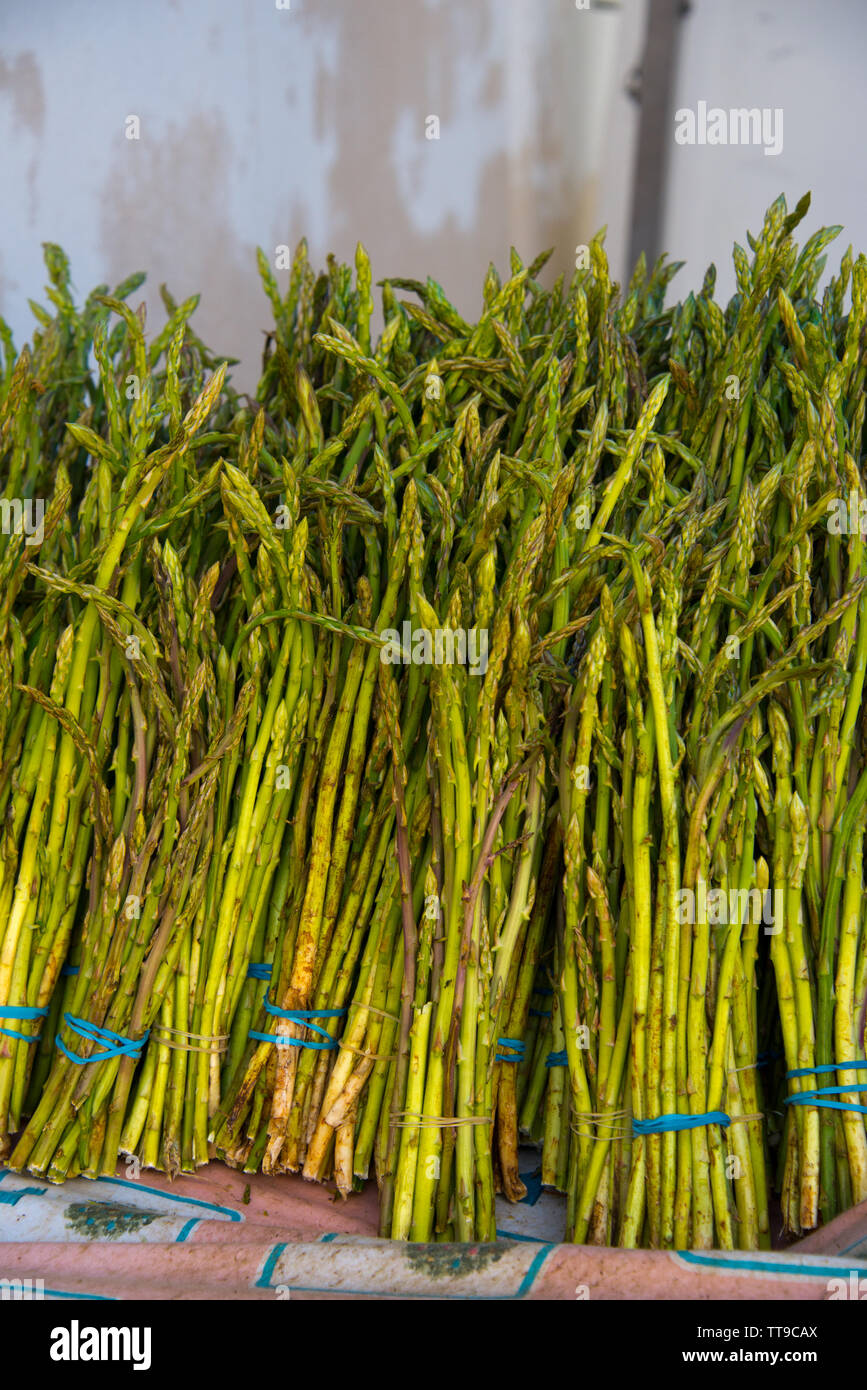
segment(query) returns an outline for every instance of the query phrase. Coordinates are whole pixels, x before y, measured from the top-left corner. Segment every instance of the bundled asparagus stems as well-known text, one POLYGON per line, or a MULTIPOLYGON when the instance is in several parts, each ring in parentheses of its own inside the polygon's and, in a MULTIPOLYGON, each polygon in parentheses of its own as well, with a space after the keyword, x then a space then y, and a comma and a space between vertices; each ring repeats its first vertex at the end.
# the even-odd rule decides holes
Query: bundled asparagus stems
POLYGON ((0 1152, 6 1164, 56 1180, 113 1173, 121 1154, 176 1175, 218 1158, 247 1171, 332 1182, 344 1197, 376 1180, 383 1235, 411 1241, 495 1239, 496 1197, 523 1198, 521 1144, 538 1144, 541 1182, 565 1195, 568 1240, 629 1246, 761 1249, 867 1199, 863 844, 867 822, 865 492, 862 470, 867 261, 850 253, 819 296, 829 228, 798 249, 791 235, 808 208, 777 201, 734 259, 738 291, 727 307, 715 302, 713 267, 698 293, 664 306, 675 264, 639 265, 622 295, 597 237, 570 283, 539 284, 546 256, 485 277, 481 318, 468 324, 433 280, 383 282, 384 332, 372 343, 372 276, 365 252, 316 276, 301 242, 284 294, 260 252, 260 273, 275 317, 255 398, 242 395, 190 326, 196 298, 178 306, 163 288, 167 325, 148 341, 144 311, 127 306, 143 276, 74 305, 64 253, 46 246, 51 312, 38 306, 33 344, 19 353, 0 322, 0 811, 0 1152))

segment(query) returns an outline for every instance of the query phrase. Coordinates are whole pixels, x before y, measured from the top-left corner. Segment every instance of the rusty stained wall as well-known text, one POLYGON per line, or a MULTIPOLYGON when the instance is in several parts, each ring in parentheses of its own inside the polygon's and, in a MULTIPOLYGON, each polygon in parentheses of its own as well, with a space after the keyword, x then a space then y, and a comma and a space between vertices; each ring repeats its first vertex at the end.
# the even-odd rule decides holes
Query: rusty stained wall
POLYGON ((143 268, 150 332, 164 320, 157 287, 165 280, 177 299, 199 290, 198 330, 213 348, 242 358, 235 379, 249 390, 255 385, 268 310, 255 270, 255 251, 307 237, 315 266, 330 252, 349 260, 360 238, 371 253, 375 275, 435 276, 465 313, 478 312, 482 278, 491 259, 506 273, 511 243, 528 259, 548 245, 558 249, 551 271, 571 269, 575 248, 605 222, 614 273, 623 276, 637 110, 625 93, 625 78, 640 49, 646 0, 587 12, 566 0, 295 0, 279 11, 274 0, 149 0, 145 6, 106 0, 12 2, 0 18, 0 166, 2 194, 0 308, 21 343, 31 331, 27 297, 41 298, 41 241, 58 241, 70 255, 78 295, 143 268), (123 123, 133 113, 141 120, 141 139, 126 140, 123 123), (425 139, 425 122, 431 114, 440 120, 440 140, 425 139))

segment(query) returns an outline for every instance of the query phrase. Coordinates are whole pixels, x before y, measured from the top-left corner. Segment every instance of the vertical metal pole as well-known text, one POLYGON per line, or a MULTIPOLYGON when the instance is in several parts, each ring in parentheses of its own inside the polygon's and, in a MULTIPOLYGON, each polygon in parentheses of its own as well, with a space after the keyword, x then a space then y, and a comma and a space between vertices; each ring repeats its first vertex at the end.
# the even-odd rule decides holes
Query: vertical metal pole
POLYGON ((683 0, 649 0, 645 45, 641 65, 637 97, 641 106, 641 112, 633 188, 632 224, 629 266, 631 271, 643 250, 651 266, 661 253, 660 242, 668 155, 674 136, 672 103, 681 21, 690 8, 683 0))

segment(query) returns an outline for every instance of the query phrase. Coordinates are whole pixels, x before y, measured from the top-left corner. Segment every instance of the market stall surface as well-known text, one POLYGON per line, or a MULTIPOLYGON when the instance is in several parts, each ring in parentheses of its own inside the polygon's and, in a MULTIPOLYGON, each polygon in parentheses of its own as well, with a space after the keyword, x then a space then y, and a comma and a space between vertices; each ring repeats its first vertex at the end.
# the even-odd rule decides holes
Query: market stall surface
POLYGON ((562 1205, 556 1196, 529 1188, 527 1204, 498 1204, 498 1241, 487 1245, 409 1244, 377 1239, 377 1196, 374 1184, 345 1202, 296 1176, 247 1175, 217 1163, 175 1180, 139 1169, 133 1161, 120 1165, 115 1178, 75 1179, 58 1187, 0 1168, 0 1282, 14 1294, 34 1290, 47 1299, 245 1300, 363 1298, 491 1300, 668 1299, 826 1300, 867 1278, 867 1202, 784 1251, 752 1252, 633 1251, 561 1244, 562 1205))

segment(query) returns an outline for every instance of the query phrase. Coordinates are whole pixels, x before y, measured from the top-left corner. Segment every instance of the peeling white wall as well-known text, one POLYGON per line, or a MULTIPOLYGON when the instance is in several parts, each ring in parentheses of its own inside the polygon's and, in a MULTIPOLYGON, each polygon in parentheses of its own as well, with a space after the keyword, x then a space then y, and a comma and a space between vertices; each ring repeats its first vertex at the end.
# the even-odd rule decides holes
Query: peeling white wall
MULTIPOLYGON (((258 0, 1 0, 0 15, 0 308, 20 344, 31 330, 27 300, 43 293, 42 240, 59 241, 70 255, 79 293, 144 268, 151 331, 163 321, 157 286, 164 280, 177 298, 200 290, 199 330, 215 348, 243 358, 235 380, 254 386, 268 313, 256 276, 254 251, 307 236, 314 265, 330 251, 349 260, 360 238, 372 255, 375 275, 435 276, 465 312, 476 313, 488 261, 507 271, 511 243, 528 259, 545 246, 557 247, 551 273, 571 268, 575 248, 605 222, 614 276, 625 278, 638 106, 625 95, 626 77, 641 55, 648 0, 580 11, 573 0, 291 0, 289 10, 258 0), (125 140, 124 121, 132 113, 141 118, 141 140, 125 140), (440 140, 424 139, 429 114, 440 119, 440 140)), ((718 264, 721 291, 732 291, 731 244, 759 225, 763 209, 782 190, 793 204, 808 186, 815 197, 806 233, 826 221, 846 224, 832 257, 848 243, 867 248, 867 206, 861 137, 867 114, 867 2, 858 0, 692 0, 683 31, 672 117, 663 244, 688 265, 674 283, 679 293, 698 283, 710 259, 718 264), (701 101, 722 106, 783 107, 784 151, 774 159, 755 147, 683 147, 674 143, 674 109, 701 101)))
POLYGON ((199 290, 198 331, 214 348, 243 358, 235 379, 248 388, 255 384, 268 311, 255 271, 255 249, 308 238, 314 265, 330 252, 349 260, 360 238, 372 256, 375 276, 436 277, 465 312, 477 312, 483 275, 491 259, 506 273, 511 243, 528 259, 550 244, 558 247, 554 271, 572 266, 575 248, 607 220, 613 268, 620 275, 628 234, 628 192, 637 110, 622 88, 643 31, 645 0, 627 0, 619 9, 578 10, 573 0, 292 0, 288 11, 267 0, 4 0, 0 10, 0 309, 20 343, 31 331, 27 299, 42 293, 41 241, 58 241, 69 254, 79 293, 143 268, 151 332, 163 321, 157 286, 164 280, 177 299, 199 290), (139 141, 125 139, 124 122, 133 113, 142 121, 139 141), (429 114, 440 119, 440 140, 424 138, 429 114))

